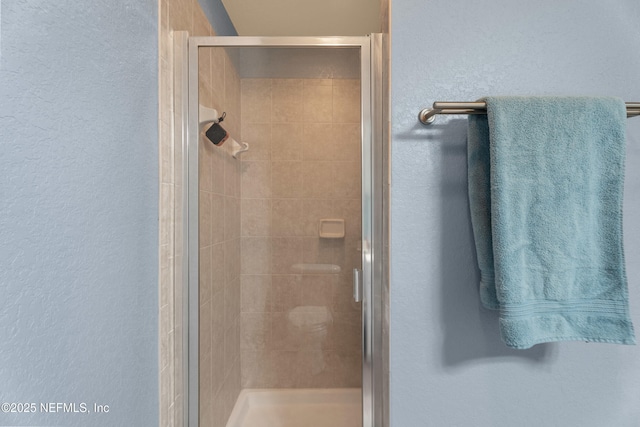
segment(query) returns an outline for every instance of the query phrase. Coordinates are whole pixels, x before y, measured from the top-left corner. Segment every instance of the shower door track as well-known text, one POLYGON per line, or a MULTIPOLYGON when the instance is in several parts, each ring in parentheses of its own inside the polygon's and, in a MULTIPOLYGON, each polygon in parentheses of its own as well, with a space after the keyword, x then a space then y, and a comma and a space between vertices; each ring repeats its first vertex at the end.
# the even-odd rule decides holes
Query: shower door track
POLYGON ((198 427, 199 399, 198 383, 199 379, 198 289, 199 277, 199 188, 198 111, 199 105, 198 82, 198 48, 203 47, 269 47, 292 48, 360 48, 361 87, 362 241, 362 427, 382 427, 382 297, 383 275, 383 157, 382 130, 383 126, 382 89, 382 34, 373 34, 367 37, 190 37, 184 32, 174 32, 174 56, 176 63, 176 106, 176 144, 182 144, 182 181, 185 185, 182 195, 182 208, 181 240, 183 250, 182 267, 183 379, 184 426, 198 427))

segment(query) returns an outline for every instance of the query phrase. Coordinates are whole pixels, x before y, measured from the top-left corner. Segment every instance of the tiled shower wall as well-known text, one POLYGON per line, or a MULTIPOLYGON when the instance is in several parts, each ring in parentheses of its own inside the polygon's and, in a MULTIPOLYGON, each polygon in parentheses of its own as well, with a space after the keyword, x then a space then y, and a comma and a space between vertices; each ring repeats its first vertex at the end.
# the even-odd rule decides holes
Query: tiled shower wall
POLYGON ((242 387, 359 387, 361 383, 361 306, 352 301, 351 269, 360 267, 361 204, 360 195, 360 81, 348 79, 242 79, 242 137, 252 148, 242 155, 241 244, 241 333, 242 387), (327 307, 332 319, 323 338, 323 333, 305 335, 290 322, 291 310, 298 307, 307 312, 314 306, 327 307), (321 218, 343 218, 346 224, 346 236, 341 239, 325 239, 318 236, 318 223, 321 218), (290 266, 303 263, 339 265, 342 271, 338 274, 298 274, 290 266))
MULTIPOLYGON (((229 154, 230 141, 221 146, 214 146, 206 137, 201 137, 199 144, 200 154, 199 219, 200 269, 199 353, 200 397, 200 425, 206 427, 224 427, 240 391, 240 177, 240 162, 229 154)), ((219 114, 226 112, 224 127, 234 138, 240 139, 240 81, 230 58, 224 48, 199 48, 200 105, 216 109, 219 114)))
MULTIPOLYGON (((202 169, 203 173, 200 203, 211 208, 202 220, 201 253, 205 260, 212 259, 201 273, 203 327, 201 342, 210 347, 201 363, 202 388, 201 393, 203 411, 201 421, 203 426, 223 426, 239 391, 240 385, 239 336, 239 221, 234 209, 238 204, 240 191, 238 162, 203 145, 201 149, 202 169)), ((160 230, 160 296, 159 300, 160 320, 160 426, 183 426, 182 343, 183 332, 181 311, 183 286, 181 273, 182 253, 179 236, 181 219, 182 159, 181 145, 174 137, 173 31, 187 31, 190 36, 206 36, 215 35, 197 0, 159 0, 159 58, 160 230)), ((201 57, 200 90, 201 104, 228 112, 225 128, 233 134, 240 135, 240 84, 234 69, 225 52, 208 49, 201 57)))

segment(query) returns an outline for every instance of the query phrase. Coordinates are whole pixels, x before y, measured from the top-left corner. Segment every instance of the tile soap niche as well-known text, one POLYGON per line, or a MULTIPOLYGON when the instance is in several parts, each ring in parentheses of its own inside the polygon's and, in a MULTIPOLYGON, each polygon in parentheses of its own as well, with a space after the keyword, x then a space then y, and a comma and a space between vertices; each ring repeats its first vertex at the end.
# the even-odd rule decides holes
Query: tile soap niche
POLYGON ((319 236, 322 238, 344 238, 345 234, 345 223, 344 219, 320 219, 319 224, 319 236))

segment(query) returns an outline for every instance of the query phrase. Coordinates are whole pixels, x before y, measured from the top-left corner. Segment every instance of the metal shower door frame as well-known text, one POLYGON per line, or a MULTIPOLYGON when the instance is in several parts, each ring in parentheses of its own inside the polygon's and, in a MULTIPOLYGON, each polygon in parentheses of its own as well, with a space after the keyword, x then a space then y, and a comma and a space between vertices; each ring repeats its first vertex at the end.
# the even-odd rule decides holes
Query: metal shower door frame
POLYGON ((382 185, 382 119, 381 93, 382 81, 382 35, 374 34, 368 37, 228 37, 219 36, 188 38, 188 77, 188 108, 182 109, 187 116, 186 125, 186 145, 183 157, 183 176, 186 186, 183 196, 183 217, 186 221, 183 238, 184 291, 183 300, 183 325, 184 395, 184 426, 197 427, 199 414, 199 317, 199 223, 199 140, 198 48, 203 47, 269 47, 292 48, 359 48, 361 72, 362 212, 362 274, 363 280, 362 313, 362 391, 363 427, 382 427, 382 302, 382 222, 383 218, 382 185))

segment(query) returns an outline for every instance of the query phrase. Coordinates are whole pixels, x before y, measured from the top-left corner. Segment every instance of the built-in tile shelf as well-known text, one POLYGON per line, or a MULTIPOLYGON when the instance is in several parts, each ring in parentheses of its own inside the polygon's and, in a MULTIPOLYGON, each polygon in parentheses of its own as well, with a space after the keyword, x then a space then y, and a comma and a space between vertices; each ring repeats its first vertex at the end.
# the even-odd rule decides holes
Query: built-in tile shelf
POLYGON ((345 234, 345 223, 344 219, 320 219, 319 224, 319 236, 322 238, 344 238, 345 234))
POLYGON ((337 274, 341 272, 341 268, 339 265, 329 264, 319 264, 303 263, 301 264, 295 264, 291 266, 292 272, 298 274, 337 274))

